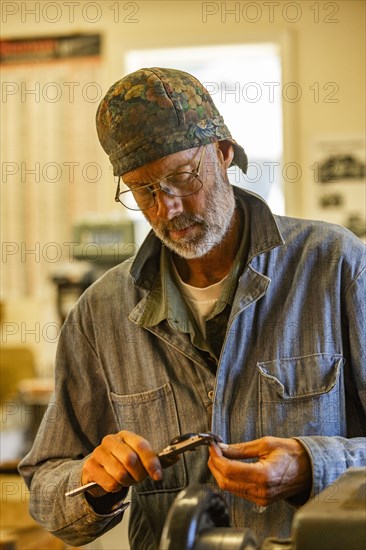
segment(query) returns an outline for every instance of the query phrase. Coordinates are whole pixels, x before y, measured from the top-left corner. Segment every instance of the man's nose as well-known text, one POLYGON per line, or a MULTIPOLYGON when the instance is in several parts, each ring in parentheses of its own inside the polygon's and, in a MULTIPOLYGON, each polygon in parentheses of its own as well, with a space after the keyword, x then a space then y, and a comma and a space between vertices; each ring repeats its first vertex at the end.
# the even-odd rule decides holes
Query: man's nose
POLYGON ((157 211, 157 216, 162 219, 169 220, 182 213, 183 209, 182 198, 171 195, 161 190, 157 190, 155 198, 157 211))

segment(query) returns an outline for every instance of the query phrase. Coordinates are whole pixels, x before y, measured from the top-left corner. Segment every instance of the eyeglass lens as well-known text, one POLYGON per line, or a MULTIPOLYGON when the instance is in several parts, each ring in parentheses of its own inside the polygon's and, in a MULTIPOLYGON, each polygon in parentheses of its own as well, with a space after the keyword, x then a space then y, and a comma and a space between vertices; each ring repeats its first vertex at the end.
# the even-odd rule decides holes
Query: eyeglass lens
POLYGON ((141 183, 128 190, 117 193, 116 198, 122 205, 131 210, 146 210, 154 206, 156 193, 161 191, 171 196, 181 197, 185 197, 195 193, 201 189, 203 184, 198 175, 202 160, 205 147, 203 147, 197 169, 196 173, 184 171, 176 173, 168 176, 156 183, 150 184, 141 183))

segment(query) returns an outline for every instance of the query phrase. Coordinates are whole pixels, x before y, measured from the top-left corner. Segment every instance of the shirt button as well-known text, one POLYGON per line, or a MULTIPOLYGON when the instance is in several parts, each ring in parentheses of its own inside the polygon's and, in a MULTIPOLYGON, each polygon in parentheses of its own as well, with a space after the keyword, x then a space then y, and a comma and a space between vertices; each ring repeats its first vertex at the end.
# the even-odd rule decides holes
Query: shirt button
POLYGON ((214 395, 214 391, 212 390, 208 392, 208 396, 211 401, 213 401, 214 395))

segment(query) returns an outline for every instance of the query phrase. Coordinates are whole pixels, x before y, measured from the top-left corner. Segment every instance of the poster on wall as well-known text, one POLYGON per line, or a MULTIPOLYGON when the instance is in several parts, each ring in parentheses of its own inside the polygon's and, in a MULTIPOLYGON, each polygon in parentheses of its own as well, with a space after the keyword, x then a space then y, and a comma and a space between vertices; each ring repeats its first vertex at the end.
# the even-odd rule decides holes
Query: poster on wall
POLYGON ((101 53, 101 34, 74 34, 72 35, 67 35, 27 38, 18 38, 0 40, 0 64, 5 65, 19 63, 27 63, 43 61, 49 61, 70 58, 97 56, 101 53))
POLYGON ((365 140, 362 136, 348 137, 333 137, 315 138, 312 143, 312 169, 315 183, 314 206, 318 217, 323 220, 340 224, 346 227, 366 242, 366 192, 365 169, 365 140))

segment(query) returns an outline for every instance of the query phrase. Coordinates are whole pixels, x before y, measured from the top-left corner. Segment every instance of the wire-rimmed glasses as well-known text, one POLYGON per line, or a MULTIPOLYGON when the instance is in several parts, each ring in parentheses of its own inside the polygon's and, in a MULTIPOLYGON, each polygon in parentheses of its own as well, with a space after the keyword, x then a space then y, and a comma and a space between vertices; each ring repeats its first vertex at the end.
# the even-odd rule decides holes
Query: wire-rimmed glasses
POLYGON ((187 197, 197 192, 204 186, 199 174, 205 150, 205 146, 203 146, 197 168, 194 172, 185 171, 174 173, 167 176, 158 182, 150 183, 136 183, 130 186, 130 189, 123 191, 120 190, 120 182, 122 177, 119 175, 117 188, 115 196, 115 201, 120 203, 130 210, 141 211, 147 210, 154 206, 156 194, 159 190, 170 196, 179 197, 187 197))

